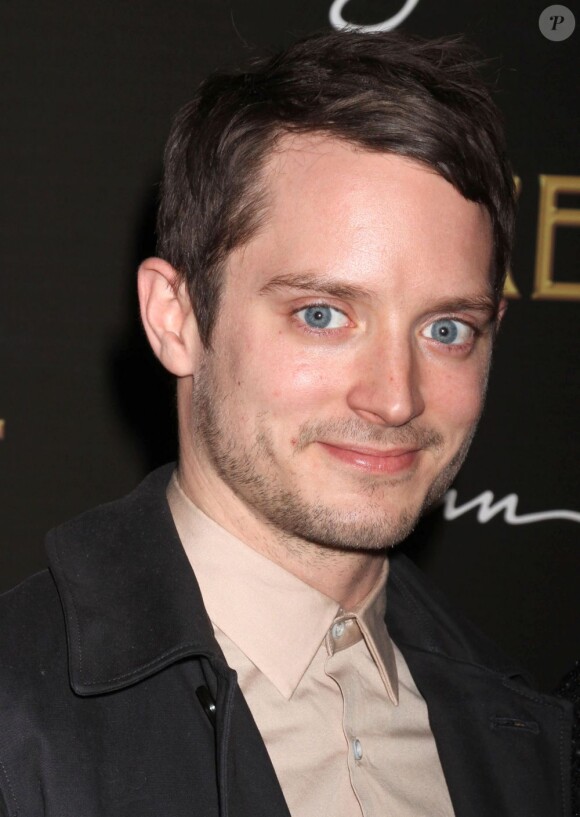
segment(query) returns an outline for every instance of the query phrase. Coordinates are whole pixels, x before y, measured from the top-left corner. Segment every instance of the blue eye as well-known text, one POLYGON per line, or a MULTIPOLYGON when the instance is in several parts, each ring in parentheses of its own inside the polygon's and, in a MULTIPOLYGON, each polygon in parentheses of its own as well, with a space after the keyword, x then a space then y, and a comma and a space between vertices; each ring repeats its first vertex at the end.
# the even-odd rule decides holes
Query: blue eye
POLYGON ((348 325, 348 318, 339 310, 327 305, 313 305, 300 310, 295 314, 300 318, 311 328, 322 329, 337 329, 348 325))
POLYGON ((446 318, 437 320, 427 326, 425 332, 426 336, 443 344, 448 345, 460 345, 467 342, 473 338, 474 330, 466 324, 455 319, 446 318))

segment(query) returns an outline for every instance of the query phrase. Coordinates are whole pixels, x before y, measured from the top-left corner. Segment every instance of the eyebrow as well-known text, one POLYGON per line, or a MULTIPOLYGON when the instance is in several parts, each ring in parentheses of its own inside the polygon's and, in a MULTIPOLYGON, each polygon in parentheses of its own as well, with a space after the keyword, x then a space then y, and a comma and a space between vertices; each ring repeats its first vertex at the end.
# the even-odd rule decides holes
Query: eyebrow
POLYGON ((310 273, 289 273, 275 276, 260 289, 260 295, 283 289, 298 289, 310 292, 323 293, 334 297, 348 299, 370 299, 375 296, 372 291, 360 286, 356 285, 328 276, 310 273))
POLYGON ((433 314, 440 313, 475 312, 482 313, 487 316, 490 321, 494 321, 498 314, 500 304, 492 295, 487 294, 464 298, 447 299, 436 302, 430 306, 429 312, 433 314))
MULTIPOLYGON (((366 288, 329 276, 306 272, 304 273, 291 273, 276 275, 259 290, 260 295, 284 289, 297 289, 308 292, 323 293, 334 297, 348 299, 362 299, 371 300, 376 297, 376 293, 366 288)), ((487 313, 492 320, 497 316, 499 304, 492 295, 487 293, 464 298, 451 298, 438 301, 430 306, 429 312, 448 312, 471 311, 487 313)))

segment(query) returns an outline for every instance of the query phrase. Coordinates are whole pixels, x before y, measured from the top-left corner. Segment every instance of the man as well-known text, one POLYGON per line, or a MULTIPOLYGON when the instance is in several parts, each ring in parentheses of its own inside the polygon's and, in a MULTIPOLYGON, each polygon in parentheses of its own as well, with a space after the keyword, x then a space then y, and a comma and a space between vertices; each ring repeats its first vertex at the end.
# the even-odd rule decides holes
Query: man
POLYGON ((521 815, 543 817, 567 814, 569 716, 565 704, 535 692, 508 661, 433 595, 415 568, 389 549, 409 534, 418 517, 444 493, 462 463, 481 413, 495 334, 505 308, 501 295, 512 240, 513 186, 497 112, 460 45, 352 32, 312 37, 240 74, 214 76, 180 114, 169 137, 159 219, 159 258, 145 260, 139 271, 139 292, 144 328, 157 357, 177 378, 180 465, 155 472, 129 497, 74 519, 48 536, 50 567, 2 599, 0 781, 3 815, 78 817, 146 815, 441 816, 521 815))

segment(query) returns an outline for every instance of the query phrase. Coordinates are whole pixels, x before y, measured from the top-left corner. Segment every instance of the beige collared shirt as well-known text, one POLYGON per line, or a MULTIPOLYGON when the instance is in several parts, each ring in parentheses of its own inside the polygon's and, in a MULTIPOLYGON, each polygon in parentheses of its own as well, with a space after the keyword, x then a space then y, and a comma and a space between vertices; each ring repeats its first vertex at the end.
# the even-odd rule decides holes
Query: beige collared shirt
POLYGON ((301 817, 453 817, 453 811, 428 718, 427 707, 413 681, 404 658, 389 637, 384 620, 388 561, 376 586, 354 610, 343 611, 338 604, 240 541, 207 517, 185 496, 174 476, 168 488, 168 500, 182 542, 195 573, 219 644, 230 666, 237 671, 239 683, 268 750, 292 816, 301 817))

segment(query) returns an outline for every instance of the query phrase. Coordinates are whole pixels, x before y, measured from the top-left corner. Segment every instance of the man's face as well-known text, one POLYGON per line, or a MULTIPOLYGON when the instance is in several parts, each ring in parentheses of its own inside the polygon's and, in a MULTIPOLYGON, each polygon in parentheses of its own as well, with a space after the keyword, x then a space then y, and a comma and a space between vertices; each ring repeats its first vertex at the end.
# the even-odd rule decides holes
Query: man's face
POLYGON ((493 306, 490 290, 491 228, 484 208, 466 200, 444 179, 417 163, 394 155, 371 153, 323 136, 286 137, 265 168, 270 201, 261 232, 229 258, 211 350, 205 351, 194 377, 188 428, 182 431, 182 462, 203 472, 204 487, 225 512, 250 514, 259 524, 284 537, 347 549, 374 549, 397 543, 409 533, 422 510, 445 491, 464 458, 482 408, 491 350, 493 306))

